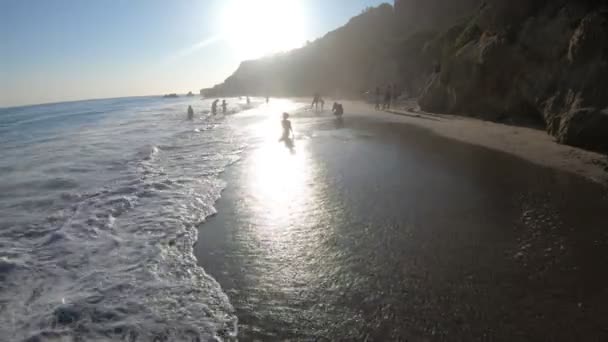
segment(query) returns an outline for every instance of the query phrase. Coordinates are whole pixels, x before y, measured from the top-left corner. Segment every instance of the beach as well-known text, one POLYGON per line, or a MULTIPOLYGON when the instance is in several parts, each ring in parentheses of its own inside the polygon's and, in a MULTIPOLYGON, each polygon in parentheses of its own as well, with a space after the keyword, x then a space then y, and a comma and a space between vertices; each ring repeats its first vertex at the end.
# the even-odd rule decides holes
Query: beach
POLYGON ((417 111, 378 112, 362 102, 344 102, 345 116, 339 121, 328 111, 310 111, 309 99, 290 99, 228 98, 227 114, 210 115, 212 100, 192 97, 166 98, 152 96, 80 101, 0 109, 0 145, 2 149, 0 190, 0 340, 159 340, 163 341, 222 340, 368 340, 449 341, 606 340, 608 239, 605 227, 608 204, 602 155, 555 144, 541 131, 417 111), (295 136, 293 146, 280 142, 282 112, 289 112, 295 136), (192 106, 194 116, 188 120, 187 107, 192 106))
MULTIPOLYGON (((414 125, 428 129, 434 133, 448 138, 471 144, 485 147, 513 155, 539 165, 548 167, 579 175, 601 184, 608 185, 608 155, 575 147, 556 143, 554 138, 547 134, 544 129, 504 124, 480 120, 469 117, 454 115, 444 115, 420 111, 414 100, 404 103, 390 113, 401 116, 400 122, 414 125)), ((354 105, 362 106, 361 102, 354 105)))
POLYGON ((181 1, 170 4, 158 1, 57 1, 3 1, 0 100, 0 342, 84 342, 391 341, 417 342, 464 341, 529 342, 608 341, 608 39, 608 3, 596 1, 419 0, 301 1, 181 1))
POLYGON ((240 132, 251 139, 240 160, 222 173, 227 185, 216 205, 217 213, 198 227, 198 240, 193 250, 202 268, 217 280, 229 298, 239 322, 239 338, 246 340, 366 340, 450 341, 605 340, 608 336, 604 322, 608 321, 608 297, 606 269, 608 238, 605 227, 608 200, 604 186, 603 155, 554 144, 542 131, 432 114, 399 111, 399 115, 374 111, 371 106, 360 103, 345 103, 346 116, 339 122, 328 111, 317 113, 300 108, 291 112, 296 138, 293 152, 278 142, 280 113, 269 112, 237 119, 240 132))

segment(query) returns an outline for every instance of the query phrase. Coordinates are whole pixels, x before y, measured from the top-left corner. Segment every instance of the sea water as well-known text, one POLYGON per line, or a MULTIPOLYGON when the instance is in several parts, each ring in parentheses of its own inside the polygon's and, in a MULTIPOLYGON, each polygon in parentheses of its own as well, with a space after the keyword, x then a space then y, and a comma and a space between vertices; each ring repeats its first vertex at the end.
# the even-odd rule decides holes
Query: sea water
MULTIPOLYGON (((141 340, 192 341, 229 338, 236 334, 236 318, 229 300, 216 281, 197 265, 191 249, 197 238, 196 227, 215 211, 214 204, 225 185, 219 176, 227 166, 236 161, 245 146, 238 134, 227 125, 228 116, 209 114, 210 103, 193 96, 167 100, 156 96, 72 102, 0 109, 0 341, 62 341, 141 340), (196 112, 194 120, 187 120, 186 109, 191 104, 196 112)), ((230 112, 244 109, 233 99, 230 112)))

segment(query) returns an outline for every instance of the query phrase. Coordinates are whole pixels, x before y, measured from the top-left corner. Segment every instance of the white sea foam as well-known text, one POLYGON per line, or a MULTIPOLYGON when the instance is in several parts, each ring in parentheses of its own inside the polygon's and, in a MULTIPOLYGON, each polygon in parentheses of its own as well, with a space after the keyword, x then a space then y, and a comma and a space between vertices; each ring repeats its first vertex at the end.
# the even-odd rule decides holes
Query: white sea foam
POLYGON ((3 219, 0 223, 0 336, 9 340, 52 341, 73 338, 89 341, 123 340, 147 341, 157 339, 165 341, 229 339, 236 334, 236 319, 228 299, 215 280, 198 267, 191 249, 197 238, 197 226, 216 211, 213 206, 224 186, 218 174, 236 160, 243 146, 222 122, 224 118, 203 116, 193 122, 185 119, 185 109, 189 103, 196 108, 209 103, 191 99, 164 101, 154 97, 80 102, 8 109, 0 113, 0 148, 4 149, 0 167, 4 174, 0 182, 0 213, 3 219))

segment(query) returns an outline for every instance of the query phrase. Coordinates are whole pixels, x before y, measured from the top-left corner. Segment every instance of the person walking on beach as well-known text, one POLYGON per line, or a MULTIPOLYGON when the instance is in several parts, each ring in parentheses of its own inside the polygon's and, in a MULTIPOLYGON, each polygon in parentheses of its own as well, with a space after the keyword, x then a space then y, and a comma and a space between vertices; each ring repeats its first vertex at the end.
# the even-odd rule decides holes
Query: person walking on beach
POLYGON ((227 103, 225 99, 222 102, 222 113, 225 114, 227 113, 227 103))
POLYGON ((399 94, 396 84, 393 84, 392 92, 392 96, 391 103, 392 107, 395 108, 398 100, 399 94))
POLYGON ((375 94, 375 110, 380 110, 381 108, 381 92, 380 87, 376 87, 375 94))
POLYGON ((212 102, 212 106, 211 110, 213 115, 216 115, 217 113, 217 104, 219 101, 219 99, 217 99, 212 102))
POLYGON ((386 91, 384 97, 384 101, 383 108, 384 110, 389 109, 390 109, 390 104, 392 97, 391 89, 391 85, 389 85, 386 87, 386 91))
POLYGON ((189 105, 187 111, 188 119, 191 120, 192 120, 194 116, 194 112, 192 106, 189 105))

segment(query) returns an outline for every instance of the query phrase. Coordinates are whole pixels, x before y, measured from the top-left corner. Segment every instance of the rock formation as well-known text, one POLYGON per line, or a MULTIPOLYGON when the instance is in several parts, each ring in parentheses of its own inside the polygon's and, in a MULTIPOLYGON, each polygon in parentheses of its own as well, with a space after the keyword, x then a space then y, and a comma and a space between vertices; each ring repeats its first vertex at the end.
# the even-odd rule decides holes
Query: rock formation
POLYGON ((456 20, 471 14, 482 2, 482 0, 395 0, 394 3, 395 12, 399 20, 399 29, 403 31, 429 31, 427 30, 438 31, 450 27, 456 20))
POLYGON ((418 102, 424 110, 477 116, 486 119, 510 122, 541 123, 559 142, 589 148, 608 149, 608 10, 592 1, 556 0, 549 1, 503 0, 489 1, 463 25, 457 26, 454 32, 459 34, 438 40, 441 47, 438 58, 441 62, 441 70, 431 76, 418 102))
POLYGON ((235 73, 222 84, 201 91, 209 96, 244 95, 309 96, 315 92, 336 96, 359 95, 367 90, 390 83, 396 83, 407 95, 418 96, 421 108, 428 111, 467 115, 495 121, 544 127, 558 142, 594 149, 608 150, 608 35, 608 11, 604 1, 577 0, 396 0, 394 8, 387 4, 370 9, 350 20, 348 24, 303 47, 284 54, 243 62, 235 73))
POLYGON ((224 83, 203 91, 209 96, 224 95, 239 95, 248 94, 264 96, 269 95, 311 96, 315 91, 327 95, 337 95, 342 96, 359 94, 372 85, 382 82, 396 81, 391 77, 397 77, 396 66, 390 55, 391 41, 394 34, 392 23, 394 19, 392 6, 386 4, 375 8, 370 8, 360 15, 351 19, 346 25, 303 47, 286 53, 243 62, 232 76, 226 79, 224 83))

